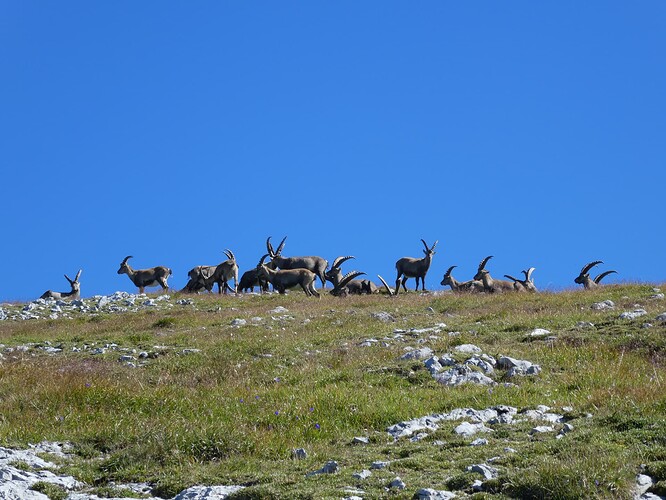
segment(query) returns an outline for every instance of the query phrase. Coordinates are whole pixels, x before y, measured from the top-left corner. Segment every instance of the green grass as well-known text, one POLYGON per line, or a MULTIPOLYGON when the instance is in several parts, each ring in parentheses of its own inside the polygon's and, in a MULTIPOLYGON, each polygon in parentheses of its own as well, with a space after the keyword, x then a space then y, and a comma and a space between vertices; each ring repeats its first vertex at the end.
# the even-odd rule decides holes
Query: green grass
POLYGON ((60 469, 108 494, 111 483, 150 482, 158 495, 169 497, 194 484, 247 484, 234 498, 341 498, 347 486, 362 488, 368 498, 385 497, 387 484, 399 475, 408 487, 390 496, 410 499, 418 488, 454 489, 471 494, 470 484, 480 476, 466 472, 466 466, 495 457, 500 474, 478 498, 628 498, 641 464, 664 486, 666 466, 666 325, 641 326, 666 310, 666 303, 650 299, 651 285, 607 286, 596 291, 487 296, 417 295, 308 299, 298 292, 287 296, 195 297, 196 307, 56 321, 0 322, 0 342, 7 347, 47 342, 64 350, 53 357, 36 348, 8 353, 0 365, 0 443, 18 447, 44 440, 69 441, 75 445, 75 458, 60 469), (474 343, 493 356, 507 355, 540 364, 543 371, 539 377, 518 379, 516 387, 444 387, 434 382, 420 362, 399 360, 406 346, 418 347, 416 336, 367 348, 358 345, 362 340, 391 338, 395 328, 429 327, 444 322, 448 328, 425 344, 441 355, 461 343, 474 343), (572 405, 574 431, 557 441, 554 434, 530 437, 531 423, 495 427, 487 446, 474 447, 451 433, 457 422, 447 423, 422 441, 392 440, 385 431, 390 424, 460 407, 486 408, 499 403, 527 409, 543 404, 557 409, 572 405), (129 350, 153 352, 142 367, 130 368, 117 360, 122 352, 111 350, 99 355, 72 349, 113 344, 129 350), (391 461, 389 470, 377 470, 363 482, 351 477, 377 460, 391 461), (619 314, 639 303, 650 314, 635 321, 618 320, 619 314), (306 477, 306 473, 320 468, 329 459, 341 464, 338 474, 306 477), (527 334, 536 327, 550 329, 556 341, 532 340, 527 334), (613 311, 593 311, 589 305, 609 298, 618 305, 613 311), (384 324, 370 314, 388 311, 397 321, 384 324), (308 459, 294 460, 292 449, 306 448, 308 459), (350 445, 354 436, 369 436, 369 445, 350 445), (247 319, 246 327, 231 327, 234 318, 247 319), (278 304, 288 308, 288 313, 270 314, 278 304), (579 328, 579 321, 593 322, 594 328, 579 328), (199 349, 185 355, 183 349, 199 349))

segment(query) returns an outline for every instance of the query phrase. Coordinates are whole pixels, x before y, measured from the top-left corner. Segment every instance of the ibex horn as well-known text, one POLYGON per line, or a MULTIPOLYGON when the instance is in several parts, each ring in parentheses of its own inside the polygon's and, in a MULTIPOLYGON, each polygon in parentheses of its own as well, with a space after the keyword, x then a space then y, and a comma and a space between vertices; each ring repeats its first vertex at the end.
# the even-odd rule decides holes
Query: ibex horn
POLYGON ((582 275, 583 275, 589 272, 591 268, 603 262, 603 261, 598 260, 600 261, 594 261, 589 263, 583 267, 580 273, 582 275))
POLYGON ((286 235, 280 243, 277 250, 276 255, 281 255, 281 253, 284 247, 287 237, 286 235))
POLYGON ((387 291, 390 296, 394 296, 394 293, 389 286, 385 280, 379 275, 377 275, 378 277, 385 287, 387 291))
POLYGON ((332 266, 332 269, 339 269, 339 268, 345 261, 356 258, 353 256, 340 256, 335 259, 332 266))
POLYGON ((485 269, 485 267, 487 263, 493 256, 491 255, 482 260, 479 265, 478 269, 479 271, 485 269))
POLYGON ((445 276, 450 276, 453 269, 457 267, 456 265, 449 267, 445 274, 445 276))
POLYGON ((275 253, 271 243, 270 242, 271 237, 270 236, 267 238, 266 245, 268 255, 272 257, 275 256, 275 253))
POLYGON ((235 257, 232 251, 228 249, 225 249, 224 252, 227 257, 231 260, 234 260, 235 262, 235 257))

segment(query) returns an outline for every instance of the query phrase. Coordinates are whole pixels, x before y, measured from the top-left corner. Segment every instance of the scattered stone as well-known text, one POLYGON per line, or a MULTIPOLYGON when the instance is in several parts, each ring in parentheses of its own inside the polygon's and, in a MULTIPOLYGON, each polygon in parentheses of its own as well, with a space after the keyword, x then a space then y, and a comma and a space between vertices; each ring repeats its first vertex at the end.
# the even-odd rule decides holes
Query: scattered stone
POLYGON ((645 315, 647 315, 647 311, 646 310, 641 308, 642 309, 635 309, 634 311, 630 312, 623 312, 619 317, 620 319, 624 319, 633 320, 645 315))
POLYGON ((450 500, 456 497, 455 493, 443 490, 436 490, 429 488, 424 488, 416 491, 415 497, 419 500, 450 500))
POLYGON ((529 333, 530 338, 531 337, 541 337, 546 336, 551 334, 550 330, 539 328, 537 328, 533 330, 529 333))
POLYGON ((370 470, 363 470, 363 471, 356 473, 352 474, 352 477, 356 479, 363 480, 364 480, 371 476, 372 474, 370 470))
POLYGON ((665 297, 664 293, 658 293, 651 295, 649 298, 653 300, 663 300, 665 297))
POLYGON ((591 309, 596 310, 601 310, 614 309, 615 305, 613 301, 609 300, 605 300, 605 301, 594 303, 591 305, 591 309))
POLYGON ((477 346, 472 344, 463 344, 455 347, 454 350, 455 351, 459 353, 468 354, 481 354, 482 350, 477 346))
POLYGON ((666 313, 662 313, 656 317, 656 320, 662 322, 666 322, 666 313))
POLYGON ((244 488, 244 486, 194 486, 183 491, 176 496, 173 500, 222 500, 236 492, 244 488))
POLYGON ((191 299, 180 299, 176 301, 177 306, 178 305, 185 306, 190 305, 194 305, 194 301, 191 299))
POLYGON ((547 433, 554 432, 554 428, 551 426, 538 426, 530 430, 529 434, 531 435, 547 433))
POLYGON ((463 422, 454 429, 454 433, 460 435, 464 437, 470 437, 478 433, 486 433, 493 432, 493 430, 487 427, 482 423, 475 423, 463 422))
POLYGON ((634 498, 641 498, 654 484, 652 479, 650 476, 643 474, 638 474, 636 477, 636 485, 634 489, 634 498))
POLYGON ((372 317, 379 320, 379 321, 386 322, 394 322, 395 318, 390 314, 382 311, 383 312, 372 313, 371 316, 372 317))
POLYGON ((247 322, 245 319, 237 318, 233 320, 232 319, 231 326, 236 327, 244 326, 248 323, 247 322))
POLYGON ((481 473, 486 480, 493 479, 497 478, 499 474, 497 469, 493 467, 483 464, 473 464, 475 465, 468 466, 466 471, 470 472, 481 473))
POLYGON ((389 466, 390 462, 382 461, 376 461, 371 464, 371 469, 373 469, 378 470, 387 468, 389 466))
POLYGON ((431 374, 431 375, 435 375, 435 374, 440 372, 443 368, 442 364, 439 362, 439 358, 437 356, 433 356, 425 361, 425 366, 431 374))
POLYGON ((302 460, 306 459, 308 455, 305 449, 301 448, 297 448, 299 449, 293 449, 292 452, 292 457, 298 460, 302 460))
POLYGON ((594 328, 594 324, 590 322, 586 321, 579 321, 576 325, 577 328, 583 329, 594 328))
POLYGON ((396 477, 389 485, 390 490, 391 489, 397 489, 402 490, 406 488, 406 484, 402 481, 400 477, 396 477))
POLYGON ((337 472, 339 468, 338 463, 333 460, 327 462, 321 469, 306 474, 306 477, 308 477, 320 474, 332 474, 337 472))
POLYGON ((483 446, 488 444, 488 440, 484 438, 478 438, 476 439, 470 443, 470 446, 483 446))
POLYGON ((369 438, 365 437, 354 437, 352 441, 352 444, 369 444, 369 438))
POLYGON ((458 365, 442 373, 437 373, 434 377, 437 382, 447 386, 457 386, 462 384, 471 383, 481 385, 496 385, 496 382, 482 373, 472 370, 468 365, 458 365))
POLYGON ((424 359, 432 357, 433 353, 432 349, 426 347, 421 348, 413 350, 401 356, 399 360, 417 360, 424 359))

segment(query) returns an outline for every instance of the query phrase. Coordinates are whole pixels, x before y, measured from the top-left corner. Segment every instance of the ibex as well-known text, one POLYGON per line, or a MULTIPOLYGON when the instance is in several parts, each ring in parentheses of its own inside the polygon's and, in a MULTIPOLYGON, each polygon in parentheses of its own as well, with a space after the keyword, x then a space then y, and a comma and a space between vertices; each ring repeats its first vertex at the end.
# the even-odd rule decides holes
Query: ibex
POLYGON ((185 286, 181 291, 183 293, 197 293, 206 288, 204 282, 206 277, 210 277, 214 273, 216 266, 197 266, 188 271, 188 276, 189 280, 185 286))
POLYGON ((538 291, 531 277, 532 274, 535 269, 534 267, 530 267, 528 270, 524 270, 520 271, 524 274, 524 279, 519 279, 515 278, 510 275, 503 275, 507 278, 513 281, 514 289, 520 292, 525 291, 532 292, 536 292, 538 291))
POLYGON ((270 282, 274 288, 281 294, 285 293, 286 289, 297 286, 301 287, 307 296, 312 296, 321 297, 314 287, 314 282, 317 276, 316 274, 309 270, 304 268, 277 270, 272 269, 264 263, 265 258, 270 256, 267 254, 262 257, 257 266, 258 275, 262 278, 270 282))
POLYGON ((330 293, 331 295, 341 297, 345 297, 353 293, 356 294, 361 294, 358 291, 354 292, 349 287, 356 277, 365 274, 364 272, 357 271, 353 271, 342 277, 342 279, 336 282, 333 289, 330 293))
POLYGON ((82 270, 79 270, 76 275, 74 280, 72 280, 65 274, 64 276, 70 284, 71 288, 70 292, 56 292, 49 290, 42 294, 40 298, 45 299, 50 298, 58 300, 65 299, 69 299, 76 300, 80 298, 80 287, 79 278, 81 274, 82 270))
POLYGON ((204 285, 208 291, 212 290, 214 284, 218 284, 218 294, 227 293, 227 289, 237 294, 238 280, 238 268, 234 254, 228 248, 223 251, 228 258, 229 259, 216 266, 214 272, 210 275, 203 275, 204 285), (234 281, 234 288, 229 287, 229 282, 233 279, 234 281))
POLYGON ((495 280, 491 277, 489 272, 484 267, 493 256, 489 256, 481 261, 474 279, 482 282, 486 292, 493 293, 499 293, 507 291, 515 291, 514 283, 504 280, 495 280))
POLYGON ((423 251, 425 255, 424 258, 418 259, 410 257, 404 257, 398 260, 395 265, 397 272, 395 291, 396 296, 399 292, 400 284, 406 292, 407 290, 405 284, 408 278, 416 278, 416 286, 415 290, 418 290, 419 280, 421 278, 422 287, 422 291, 425 291, 425 277, 429 269, 432 260, 432 256, 436 253, 434 250, 438 242, 436 240, 430 249, 424 239, 421 240, 425 248, 423 251), (402 276, 402 282, 400 281, 402 276))
POLYGON ((595 288, 600 285, 601 280, 608 275, 614 273, 618 272, 614 270, 606 271, 598 275, 593 279, 590 277, 589 272, 593 267, 604 262, 602 261, 594 261, 585 265, 581 270, 579 276, 575 278, 574 282, 578 284, 582 284, 585 289, 590 289, 595 288))
MULTIPOLYGON (((346 285, 346 292, 349 294, 369 294, 378 293, 378 289, 376 285, 369 280, 359 280, 351 279, 346 285)), ((351 256, 340 256, 334 260, 332 267, 325 274, 326 279, 336 286, 345 278, 340 267, 344 262, 355 257, 351 256)))
POLYGON ((133 270, 127 262, 133 256, 127 256, 121 263, 117 274, 127 274, 130 279, 139 289, 139 293, 144 293, 144 287, 161 286, 166 293, 168 289, 167 279, 172 273, 171 269, 163 266, 158 266, 147 269, 133 270))
POLYGON ((238 292, 246 292, 248 291, 253 292, 255 286, 259 286, 261 292, 267 292, 269 288, 268 285, 268 281, 259 278, 259 274, 256 268, 244 272, 240 279, 238 287, 238 292))
POLYGON ((326 279, 325 274, 328 264, 327 260, 317 256, 295 257, 282 257, 281 253, 284 247, 286 237, 282 240, 278 247, 277 251, 274 250, 270 241, 271 237, 269 237, 266 243, 267 251, 273 264, 282 270, 305 269, 309 270, 314 273, 322 281, 322 288, 325 288, 326 279))
POLYGON ((454 266, 449 267, 444 275, 442 280, 440 284, 443 286, 449 285, 452 291, 457 292, 484 292, 484 287, 482 281, 472 280, 460 282, 453 277, 451 273, 453 269, 458 266, 454 266))

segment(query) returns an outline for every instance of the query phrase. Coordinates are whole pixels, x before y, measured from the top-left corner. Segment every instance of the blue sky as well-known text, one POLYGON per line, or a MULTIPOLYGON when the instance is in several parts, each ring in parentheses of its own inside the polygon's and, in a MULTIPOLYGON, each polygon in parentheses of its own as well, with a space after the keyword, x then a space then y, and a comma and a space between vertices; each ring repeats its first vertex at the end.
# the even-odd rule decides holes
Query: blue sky
POLYGON ((402 256, 422 256, 421 238, 440 241, 426 284, 436 290, 447 266, 457 265, 456 278, 469 280, 483 256, 495 255, 488 268, 496 278, 534 265, 536 286, 546 289, 571 288, 579 269, 590 260, 604 260, 600 270, 618 269, 609 281, 666 282, 663 212, 666 157, 666 3, 654 0, 630 3, 617 1, 563 2, 288 2, 86 2, 0 2, 0 143, 2 227, 0 300, 30 300, 48 289, 68 290, 62 273, 73 276, 80 267, 83 296, 135 289, 127 277, 116 274, 120 261, 131 253, 135 268, 166 265, 173 269, 172 287, 181 288, 191 266, 222 262, 225 247, 235 252, 242 272, 257 264, 269 235, 276 241, 288 234, 284 255, 357 256, 343 267, 395 280, 394 262, 402 256))

